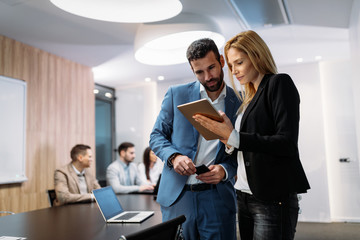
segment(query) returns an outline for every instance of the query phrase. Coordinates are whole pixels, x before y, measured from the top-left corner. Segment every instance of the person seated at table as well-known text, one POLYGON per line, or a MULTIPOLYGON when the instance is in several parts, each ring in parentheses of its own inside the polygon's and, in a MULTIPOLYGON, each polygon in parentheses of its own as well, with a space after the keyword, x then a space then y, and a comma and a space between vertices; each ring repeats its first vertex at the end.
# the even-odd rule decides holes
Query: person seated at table
POLYGON ((56 200, 54 201, 54 205, 57 206, 65 204, 80 202, 89 202, 93 201, 92 190, 95 189, 101 188, 101 187, 89 168, 92 162, 92 152, 90 146, 81 144, 76 144, 72 149, 70 153, 71 159, 73 161, 66 165, 61 168, 55 170, 54 178, 54 182, 56 195, 56 200))
POLYGON ((144 150, 143 157, 143 163, 140 163, 138 166, 139 173, 142 179, 146 181, 151 184, 156 184, 162 171, 163 167, 163 163, 155 154, 151 149, 152 148, 148 147, 144 150))
POLYGON ((135 158, 135 147, 133 143, 128 142, 124 142, 119 145, 118 149, 119 159, 116 160, 108 166, 106 174, 107 182, 108 185, 112 186, 115 193, 126 193, 137 192, 152 191, 154 188, 154 186, 141 179, 140 175, 138 171, 137 166, 133 161, 135 158))

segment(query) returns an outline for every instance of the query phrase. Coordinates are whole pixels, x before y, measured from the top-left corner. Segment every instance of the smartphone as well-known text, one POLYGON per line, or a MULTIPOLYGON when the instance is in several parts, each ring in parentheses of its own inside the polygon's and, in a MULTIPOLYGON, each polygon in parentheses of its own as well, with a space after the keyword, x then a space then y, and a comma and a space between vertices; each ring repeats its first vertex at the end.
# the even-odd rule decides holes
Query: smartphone
POLYGON ((196 167, 196 173, 197 175, 210 171, 208 167, 203 164, 201 165, 196 167))

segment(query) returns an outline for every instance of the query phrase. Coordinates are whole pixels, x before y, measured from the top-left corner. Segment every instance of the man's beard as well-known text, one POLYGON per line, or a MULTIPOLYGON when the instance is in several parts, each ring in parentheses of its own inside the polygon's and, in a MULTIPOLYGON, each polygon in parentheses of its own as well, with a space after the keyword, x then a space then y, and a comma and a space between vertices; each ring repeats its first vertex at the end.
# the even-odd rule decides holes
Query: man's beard
POLYGON ((133 162, 134 158, 124 158, 125 162, 128 164, 132 162, 133 162))
POLYGON ((216 84, 210 87, 209 86, 208 87, 206 83, 203 85, 206 90, 210 92, 214 92, 218 91, 221 87, 223 83, 223 79, 224 75, 223 70, 221 70, 221 73, 219 77, 217 78, 213 78, 209 81, 207 82, 216 81, 216 84))

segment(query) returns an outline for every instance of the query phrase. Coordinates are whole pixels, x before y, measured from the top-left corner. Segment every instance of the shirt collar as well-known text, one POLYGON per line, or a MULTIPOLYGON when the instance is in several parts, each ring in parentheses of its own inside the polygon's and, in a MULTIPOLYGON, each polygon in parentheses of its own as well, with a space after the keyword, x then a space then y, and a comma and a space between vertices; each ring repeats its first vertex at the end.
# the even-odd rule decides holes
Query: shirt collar
POLYGON ((128 168, 130 164, 128 164, 124 163, 120 158, 119 161, 121 165, 124 169, 127 169, 128 168))
POLYGON ((226 85, 224 82, 224 86, 218 97, 218 98, 213 101, 212 102, 210 98, 209 98, 204 86, 201 83, 200 86, 200 94, 201 98, 207 98, 211 103, 215 104, 219 101, 225 98, 226 96, 226 85))
POLYGON ((77 170, 75 166, 72 164, 71 164, 74 170, 77 175, 84 175, 85 173, 85 169, 81 172, 77 170))

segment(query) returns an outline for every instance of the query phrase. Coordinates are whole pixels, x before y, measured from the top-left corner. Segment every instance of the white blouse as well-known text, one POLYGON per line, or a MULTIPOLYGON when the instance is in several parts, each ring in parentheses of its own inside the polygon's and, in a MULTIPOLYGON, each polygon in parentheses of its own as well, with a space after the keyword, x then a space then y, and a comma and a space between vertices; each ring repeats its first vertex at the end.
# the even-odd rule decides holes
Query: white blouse
MULTIPOLYGON (((237 180, 234 186, 235 188, 236 189, 246 193, 252 194, 248 182, 245 168, 243 155, 242 151, 238 151, 237 156, 238 167, 237 170, 237 180)), ((240 138, 239 133, 241 120, 243 115, 243 112, 238 115, 238 116, 235 123, 235 127, 230 136, 227 143, 229 145, 233 147, 225 151, 229 154, 233 153, 234 148, 240 146, 240 138)))
MULTIPOLYGON (((162 159, 157 158, 156 162, 154 164, 153 168, 150 168, 149 172, 151 185, 152 184, 156 184, 159 177, 162 172, 164 164, 161 160, 162 159)), ((138 168, 139 174, 142 180, 144 181, 148 181, 146 177, 145 168, 145 167, 144 163, 139 163, 138 168)))

